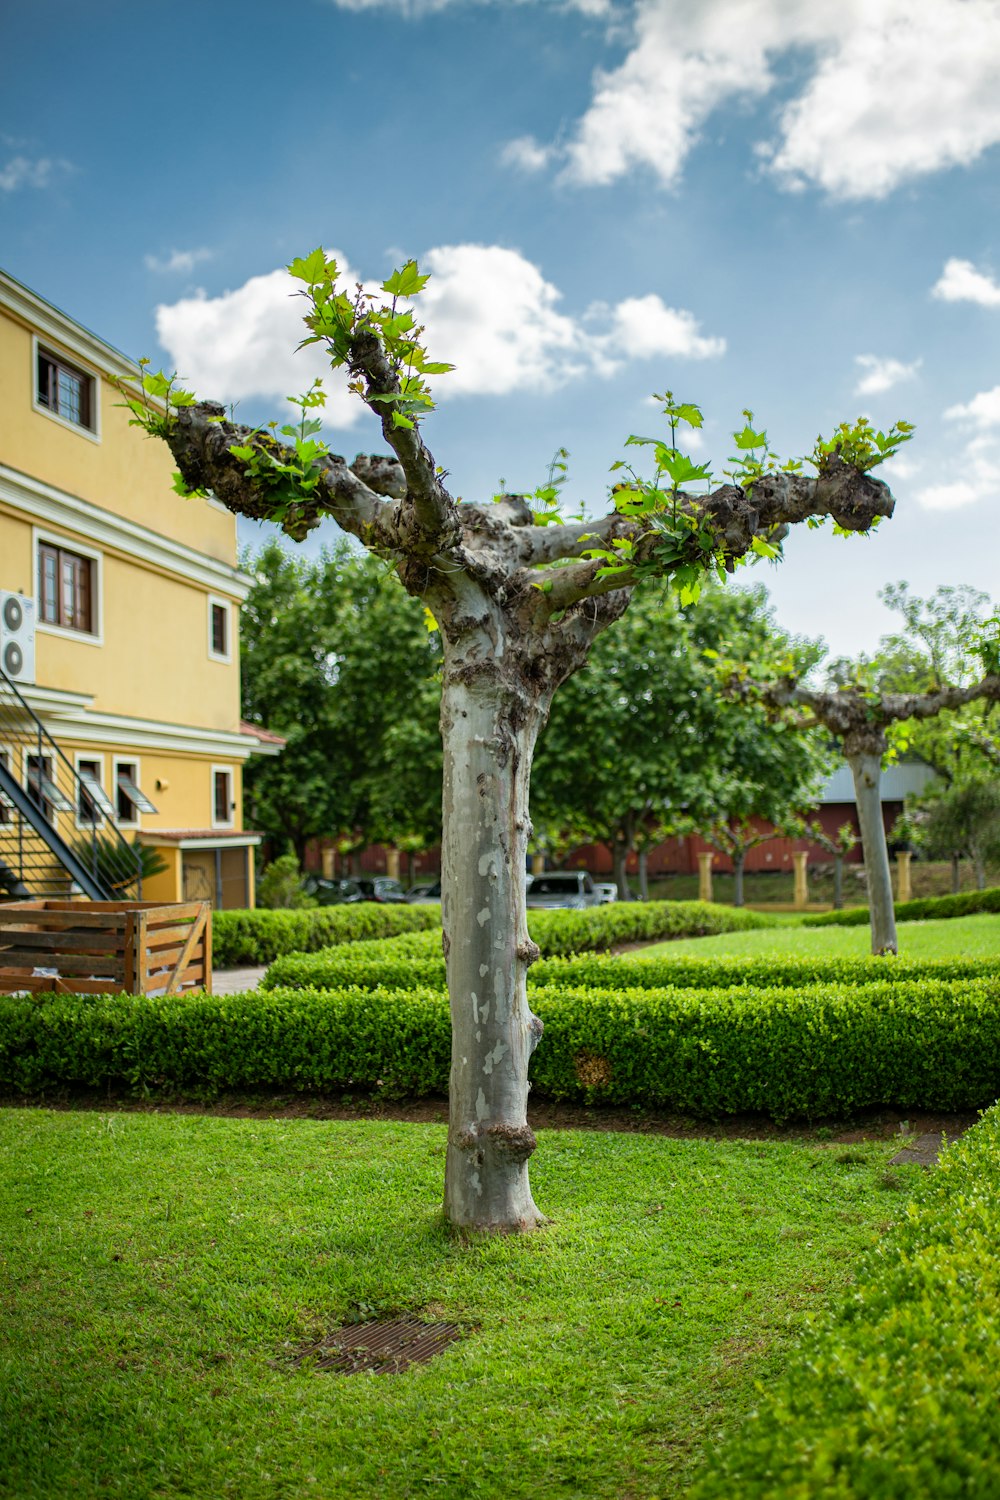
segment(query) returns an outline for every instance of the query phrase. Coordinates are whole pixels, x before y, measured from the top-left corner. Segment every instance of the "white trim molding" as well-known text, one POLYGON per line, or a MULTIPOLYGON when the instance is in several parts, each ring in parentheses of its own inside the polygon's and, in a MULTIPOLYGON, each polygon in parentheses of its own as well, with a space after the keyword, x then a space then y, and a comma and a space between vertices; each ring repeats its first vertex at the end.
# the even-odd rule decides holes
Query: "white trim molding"
POLYGON ((81 713, 71 710, 64 714, 57 708, 51 711, 47 706, 42 716, 45 726, 57 741, 61 738, 83 745, 102 745, 113 748, 136 746, 137 750, 179 752, 240 762, 257 752, 258 743, 242 733, 193 726, 175 725, 105 713, 81 713))
POLYGON ((224 830, 220 830, 218 838, 211 834, 197 835, 187 838, 178 838, 165 835, 158 835, 154 829, 140 833, 140 843, 168 849, 192 850, 222 848, 258 847, 262 841, 263 834, 242 833, 237 836, 227 836, 224 830))
POLYGON ((70 351, 74 359, 93 366, 111 379, 122 378, 138 382, 139 371, 136 362, 104 341, 5 272, 0 272, 0 304, 41 334, 43 341, 49 339, 70 351))
POLYGON ((213 589, 239 603, 243 603, 255 581, 234 565, 227 564, 184 544, 163 536, 144 526, 0 463, 0 502, 38 522, 59 526, 95 545, 116 550, 132 561, 144 563, 207 589, 213 589))
POLYGON ((37 526, 32 526, 33 586, 36 605, 36 631, 64 639, 97 647, 104 646, 103 621, 104 587, 103 554, 95 548, 59 533, 49 532, 37 526), (90 560, 94 564, 91 582, 91 617, 96 629, 88 632, 57 625, 43 620, 41 614, 41 596, 40 547, 42 543, 67 551, 71 551, 90 560))

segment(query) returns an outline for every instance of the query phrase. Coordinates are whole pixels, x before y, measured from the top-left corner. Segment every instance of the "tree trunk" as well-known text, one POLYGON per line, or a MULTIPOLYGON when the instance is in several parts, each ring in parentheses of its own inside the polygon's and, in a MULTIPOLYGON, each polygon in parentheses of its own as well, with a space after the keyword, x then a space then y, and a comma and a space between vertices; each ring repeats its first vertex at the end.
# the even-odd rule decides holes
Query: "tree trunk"
POLYGON ((746 857, 746 850, 733 851, 732 857, 734 876, 734 894, 733 903, 735 907, 744 907, 744 873, 746 857))
POLYGON ((548 704, 530 701, 529 691, 499 682, 497 673, 450 667, 447 649, 441 719, 444 750, 442 884, 444 941, 453 1030, 445 1210, 451 1224, 474 1229, 520 1231, 545 1222, 532 1200, 527 1165, 536 1141, 527 1123, 528 1061, 543 1028, 526 1003, 526 973, 539 951, 528 938, 525 899, 526 850, 530 833, 528 794, 532 753, 548 704))
POLYGON ((644 903, 649 900, 648 885, 648 849, 644 847, 638 852, 638 871, 640 898, 644 903))
POLYGON ((619 899, 623 901, 630 901, 632 897, 627 874, 627 862, 633 846, 632 819, 628 816, 615 830, 612 843, 614 879, 617 886, 619 899))
POLYGON ((844 855, 838 852, 834 857, 834 887, 833 908, 838 911, 843 908, 843 877, 844 855))
POLYGON ((960 855, 954 853, 951 857, 951 890, 952 894, 956 895, 960 893, 961 886, 960 863, 960 855))
POLYGON ((872 951, 874 955, 895 954, 898 950, 891 873, 880 795, 881 753, 868 749, 849 751, 847 757, 853 776, 869 899, 872 951))
POLYGON ((975 889, 980 892, 986 888, 986 875, 985 862, 982 852, 974 842, 969 851, 973 870, 975 889))

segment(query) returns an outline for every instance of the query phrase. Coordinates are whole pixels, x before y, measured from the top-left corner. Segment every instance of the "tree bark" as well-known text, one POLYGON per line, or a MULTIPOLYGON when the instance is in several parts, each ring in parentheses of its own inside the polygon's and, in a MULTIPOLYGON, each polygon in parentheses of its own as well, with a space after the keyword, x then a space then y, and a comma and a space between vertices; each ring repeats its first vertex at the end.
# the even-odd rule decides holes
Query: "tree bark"
POLYGON ((838 911, 843 908, 843 875, 844 855, 839 853, 834 855, 834 889, 833 908, 838 911))
POLYGON ((844 748, 853 776, 868 889, 872 951, 874 955, 895 954, 898 950, 891 873, 880 795, 881 751, 863 748, 844 748))
POLYGON ((951 890, 952 894, 956 895, 960 893, 961 886, 960 863, 960 856, 954 853, 951 857, 951 890))
POLYGON ((644 903, 649 900, 648 885, 648 849, 644 847, 638 852, 638 871, 640 898, 644 903))
POLYGON ((627 815, 615 830, 612 842, 614 880, 617 886, 619 899, 623 901, 631 901, 632 895, 627 874, 627 862, 633 846, 633 832, 631 815, 627 815))
POLYGON ((444 749, 442 892, 444 940, 453 1032, 445 1211, 452 1225, 479 1230, 521 1231, 545 1222, 532 1198, 527 1167, 536 1142, 527 1122, 528 1062, 543 1028, 526 1003, 526 973, 539 951, 527 936, 525 862, 529 836, 528 795, 532 751, 547 709, 497 681, 496 674, 451 670, 447 648, 441 718, 444 749))
POLYGON ((735 907, 741 908, 744 904, 744 875, 746 856, 746 850, 740 850, 732 853, 734 877, 734 894, 733 903, 735 907))

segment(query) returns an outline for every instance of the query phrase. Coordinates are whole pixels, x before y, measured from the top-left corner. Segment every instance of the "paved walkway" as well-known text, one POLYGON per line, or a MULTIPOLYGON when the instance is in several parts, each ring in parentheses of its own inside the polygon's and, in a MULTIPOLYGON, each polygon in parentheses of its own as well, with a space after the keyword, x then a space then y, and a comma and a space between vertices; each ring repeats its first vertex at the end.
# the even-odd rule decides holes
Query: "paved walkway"
POLYGON ((217 994, 231 994, 254 990, 266 972, 266 966, 229 969, 214 969, 212 977, 213 992, 217 994))

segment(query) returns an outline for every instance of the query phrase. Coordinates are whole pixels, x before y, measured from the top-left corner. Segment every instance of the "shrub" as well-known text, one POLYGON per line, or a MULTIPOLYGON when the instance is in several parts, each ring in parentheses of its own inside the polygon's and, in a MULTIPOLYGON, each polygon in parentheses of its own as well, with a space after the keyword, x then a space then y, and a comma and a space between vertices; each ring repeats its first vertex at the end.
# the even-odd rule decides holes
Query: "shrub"
POLYGON ((773 916, 697 901, 620 902, 583 910, 528 911, 528 931, 545 957, 599 950, 630 942, 676 939, 755 929, 776 925, 773 916))
MULTIPOLYGON (((711 1118, 751 1111, 782 1119, 840 1114, 871 1106, 965 1110, 992 1103, 1000 1089, 1000 984, 995 978, 959 981, 883 981, 861 986, 815 985, 797 989, 540 989, 531 999, 546 1028, 530 1069, 535 1092, 555 1099, 651 1108, 711 1118)), ((370 990, 352 987, 339 990, 279 989, 235 996, 71 996, 0 997, 0 1088, 31 1094, 50 1087, 126 1085, 167 1090, 269 1088, 326 1091, 350 1087, 406 1093, 445 1092, 449 1078, 450 1029, 447 999, 442 989, 370 990)))
POLYGON ((306 891, 296 855, 289 853, 272 861, 263 872, 257 882, 256 891, 257 907, 263 909, 314 909, 319 903, 306 891))
POLYGON ((763 1395, 761 1406, 711 1457, 707 1471, 691 1492, 692 1500, 739 1495, 742 1500, 873 1500, 913 1500, 917 1497, 972 1497, 989 1500, 1000 1493, 1000 1447, 996 1440, 1000 1367, 995 1354, 1000 1325, 1000 1115, 994 1108, 976 1127, 944 1153, 891 1235, 867 1255, 848 1302, 808 1332, 780 1380, 763 1395))
POLYGON ((384 905, 376 903, 354 903, 347 905, 306 910, 226 910, 213 913, 213 957, 218 968, 267 964, 282 954, 294 952, 309 952, 340 943, 384 938, 408 931, 417 931, 440 926, 440 908, 429 905, 384 905))
MULTIPOLYGON (((585 987, 606 990, 673 987, 696 988, 724 988, 749 985, 764 988, 791 988, 820 983, 851 985, 906 980, 1000 977, 1000 961, 973 959, 917 961, 865 957, 796 959, 758 957, 704 958, 686 956, 652 958, 587 954, 582 956, 541 960, 529 970, 529 988, 585 987)), ((311 954, 294 954, 276 960, 262 981, 266 988, 376 988, 445 987, 445 965, 438 932, 360 944, 348 944, 311 954)))
MULTIPOLYGON (((922 898, 895 905, 896 922, 954 918, 985 913, 1000 912, 1000 887, 993 887, 985 890, 966 892, 955 895, 922 898)), ((810 915, 803 918, 801 926, 814 926, 838 925, 842 926, 867 925, 869 921, 868 907, 855 907, 844 910, 810 915)))

